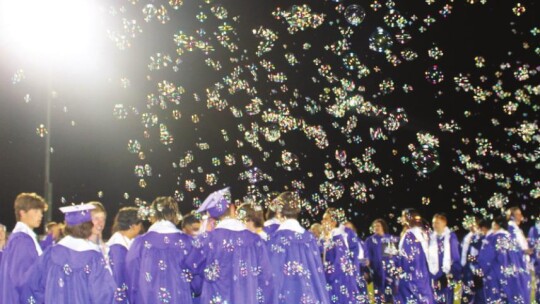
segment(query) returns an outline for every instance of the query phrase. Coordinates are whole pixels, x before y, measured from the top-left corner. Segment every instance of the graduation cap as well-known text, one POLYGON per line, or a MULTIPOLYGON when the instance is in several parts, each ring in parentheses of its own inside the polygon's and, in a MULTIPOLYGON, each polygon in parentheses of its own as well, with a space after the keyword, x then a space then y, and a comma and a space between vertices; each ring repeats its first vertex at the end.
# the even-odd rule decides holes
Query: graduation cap
POLYGON ((218 218, 226 212, 229 206, 230 202, 230 188, 228 187, 223 189, 216 191, 212 193, 206 198, 202 204, 197 210, 196 212, 200 213, 206 211, 208 212, 210 216, 214 218, 218 218))
POLYGON ((75 205, 63 207, 59 208, 62 213, 64 213, 66 225, 72 226, 80 224, 86 222, 91 221, 91 210, 96 208, 95 206, 90 204, 83 204, 79 205, 75 205))

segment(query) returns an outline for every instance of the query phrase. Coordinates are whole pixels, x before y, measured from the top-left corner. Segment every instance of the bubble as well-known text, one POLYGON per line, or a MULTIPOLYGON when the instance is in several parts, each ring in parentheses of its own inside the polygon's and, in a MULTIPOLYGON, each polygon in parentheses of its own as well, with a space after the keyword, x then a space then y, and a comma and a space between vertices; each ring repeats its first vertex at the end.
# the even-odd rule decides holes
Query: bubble
POLYGON ((390 35, 386 30, 381 27, 377 27, 377 28, 374 33, 370 36, 369 41, 369 48, 374 51, 382 53, 389 49, 393 44, 393 43, 392 39, 390 35))
POLYGON ((128 151, 132 154, 137 154, 140 152, 141 146, 140 142, 137 140, 129 140, 128 143, 128 148, 127 146, 128 151))
POLYGON ((104 194, 103 191, 98 191, 98 198, 103 198, 104 194))
POLYGON ((36 134, 42 138, 45 137, 46 134, 48 134, 48 131, 44 124, 40 124, 36 129, 36 134))
POLYGON ((14 74, 11 79, 12 80, 12 84, 17 84, 19 83, 26 78, 25 73, 23 69, 18 69, 14 74))
POLYGON ((323 198, 329 202, 334 202, 340 199, 343 195, 345 191, 345 188, 342 183, 338 182, 331 182, 327 181, 319 185, 319 192, 322 194, 323 198))
POLYGON ((299 167, 299 160, 298 156, 297 156, 291 152, 284 150, 283 149, 281 156, 281 163, 283 168, 288 171, 292 171, 298 169, 299 167))
POLYGON ((344 13, 344 16, 348 23, 354 26, 357 26, 363 22, 366 16, 366 12, 362 6, 356 4, 352 4, 347 7, 344 13))
POLYGON ((29 103, 31 100, 31 98, 29 94, 26 94, 23 99, 24 99, 25 103, 29 103))
POLYGON ((126 119, 128 115, 128 111, 127 110, 124 106, 123 104, 116 104, 113 109, 113 113, 114 117, 120 120, 122 120, 126 119))
POLYGON ((274 142, 278 140, 281 136, 281 132, 279 126, 275 125, 264 128, 262 130, 265 140, 269 142, 274 142))
POLYGON ((427 145, 423 145, 418 148, 414 149, 411 155, 411 164, 419 173, 424 174, 428 174, 432 172, 438 168, 440 164, 439 155, 436 149, 427 145))
POLYGON ((442 82, 443 80, 444 82, 444 75, 437 65, 434 65, 428 69, 425 73, 425 77, 427 81, 434 85, 442 82))

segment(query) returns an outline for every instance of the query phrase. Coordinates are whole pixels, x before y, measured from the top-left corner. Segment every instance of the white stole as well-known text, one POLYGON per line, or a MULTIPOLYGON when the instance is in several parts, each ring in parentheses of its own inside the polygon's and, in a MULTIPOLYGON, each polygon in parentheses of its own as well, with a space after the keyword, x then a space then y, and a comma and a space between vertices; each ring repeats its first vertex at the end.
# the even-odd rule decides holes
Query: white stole
MULTIPOLYGON (((442 271, 446 274, 450 273, 451 267, 451 251, 450 240, 451 232, 449 228, 447 227, 446 226, 442 234, 443 238, 444 236, 443 245, 443 252, 442 271)), ((434 248, 429 250, 433 250, 438 251, 438 247, 437 242, 438 234, 434 232, 431 235, 430 243, 430 247, 434 248)), ((438 257, 438 252, 437 255, 438 257)))
POLYGON ((467 254, 474 235, 474 233, 473 232, 469 232, 464 238, 462 246, 461 259, 461 265, 464 266, 466 265, 467 259, 468 258, 467 254))
MULTIPOLYGON (((420 243, 426 257, 428 266, 429 272, 434 275, 438 273, 439 269, 439 264, 438 259, 437 250, 432 250, 431 246, 429 246, 428 235, 419 227, 408 228, 407 233, 411 232, 420 243)), ((399 246, 400 252, 403 248, 403 244, 406 234, 400 240, 399 246)))

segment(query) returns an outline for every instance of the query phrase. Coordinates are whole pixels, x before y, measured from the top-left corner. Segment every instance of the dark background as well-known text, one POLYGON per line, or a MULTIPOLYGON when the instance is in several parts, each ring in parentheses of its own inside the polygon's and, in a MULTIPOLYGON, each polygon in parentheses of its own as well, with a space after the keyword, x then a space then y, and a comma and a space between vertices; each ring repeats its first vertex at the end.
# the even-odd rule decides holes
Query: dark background
MULTIPOLYGON (((390 11, 381 1, 382 8, 374 13, 368 1, 341 1, 344 7, 356 3, 366 8, 366 18, 349 39, 351 49, 372 73, 361 81, 343 67, 340 56, 323 48, 341 38, 338 27, 348 25, 333 1, 228 1, 188 1, 177 11, 163 1, 172 20, 164 24, 143 21, 142 9, 149 3, 159 7, 161 2, 110 1, 102 6, 102 40, 96 43, 97 62, 93 68, 51 68, 52 86, 59 96, 53 100, 51 135, 53 149, 51 171, 54 188, 54 220, 62 219, 57 209, 62 204, 100 200, 108 208, 110 221, 119 207, 133 205, 136 198, 151 202, 156 196, 176 194, 183 213, 193 209, 193 198, 204 199, 208 193, 226 185, 233 186, 233 195, 240 200, 248 192, 249 182, 238 179, 241 173, 256 167, 272 177, 273 181, 260 181, 253 185, 262 192, 291 189, 291 180, 303 181, 306 187, 299 191, 311 206, 303 214, 304 224, 319 220, 323 210, 312 207, 327 205, 312 199, 325 179, 325 163, 329 163, 335 173, 344 169, 335 159, 335 150, 346 150, 348 167, 353 170, 353 176, 339 180, 346 190, 341 199, 326 204, 344 208, 351 221, 366 235, 371 221, 379 216, 387 219, 396 232, 396 217, 403 208, 416 207, 429 219, 436 212, 447 212, 451 226, 460 227, 464 214, 483 214, 498 215, 501 209, 487 207, 487 200, 497 192, 509 197, 509 205, 520 205, 531 220, 538 212, 538 199, 531 197, 530 191, 539 185, 538 163, 519 159, 510 165, 499 157, 475 155, 477 137, 488 138, 494 149, 516 156, 521 153, 539 153, 538 139, 527 143, 515 135, 509 135, 505 128, 517 128, 523 121, 538 122, 538 95, 531 95, 531 105, 521 104, 513 116, 502 112, 503 102, 493 94, 485 102, 475 103, 472 94, 457 90, 453 78, 459 74, 469 75, 474 85, 489 90, 500 79, 506 92, 513 92, 527 85, 538 86, 538 75, 532 73, 526 82, 517 81, 511 73, 527 62, 532 70, 538 67, 538 37, 531 34, 531 29, 537 25, 538 3, 522 1, 528 11, 519 17, 512 13, 514 2, 489 1, 485 4, 452 3, 452 14, 445 18, 438 13, 447 2, 396 1, 396 9, 412 23, 405 28, 413 38, 403 46, 395 41, 391 49, 404 62, 396 67, 387 62, 383 54, 369 50, 368 38, 379 25, 396 34, 398 30, 384 25, 383 17, 390 11), (408 115, 408 123, 395 132, 385 132, 389 139, 384 141, 370 139, 369 128, 383 127, 383 118, 349 113, 343 118, 332 117, 323 109, 335 101, 335 97, 314 116, 303 109, 307 97, 317 100, 324 87, 336 87, 340 83, 328 83, 318 74, 313 62, 316 57, 330 65, 337 77, 350 79, 365 89, 364 98, 390 111, 403 107, 408 115), (321 150, 298 129, 282 134, 283 145, 267 142, 259 135, 261 145, 268 157, 250 145, 236 126, 241 123, 248 131, 252 123, 267 126, 260 116, 264 110, 276 110, 275 99, 283 100, 293 116, 311 125, 321 125, 327 133, 330 146, 321 150), (207 109, 205 91, 238 66, 245 68, 240 78, 247 79, 264 103, 260 114, 234 118, 229 110, 207 109), (183 53, 176 73, 170 66, 157 71, 148 71, 149 57, 158 52, 170 54, 173 61, 178 57, 172 36, 180 30, 193 37, 198 29, 204 29, 215 50, 208 55, 198 50, 183 53), (419 176, 410 163, 402 163, 401 157, 410 157, 409 144, 417 145, 416 134, 421 131, 431 133, 439 139, 440 166, 429 175, 419 176), (288 9, 294 4, 309 4, 313 12, 326 14, 324 25, 289 35, 285 21, 273 18, 271 14, 276 8, 288 9), (147 103, 147 94, 158 94, 157 83, 166 80, 186 88, 180 104, 167 103, 167 110, 147 103), (131 40, 131 47, 120 51, 107 37, 106 30, 122 31, 121 18, 136 19, 143 32, 131 40), (254 54, 259 41, 251 31, 262 25, 276 32, 279 37, 271 51, 260 58, 254 54), (239 45, 240 51, 231 54, 218 44, 213 33, 225 21, 237 30, 231 40, 239 45), (363 154, 367 146, 375 149, 374 162, 381 170, 381 174, 357 172, 350 160, 363 154), (277 70, 287 73, 287 92, 280 92, 280 83, 271 83, 260 65, 261 58, 273 62, 277 70), (352 135, 361 135, 362 143, 351 143, 332 123, 343 126, 351 115, 357 115, 358 125, 352 135), (300 169, 289 172, 276 165, 284 148, 300 156, 300 169), (365 183, 371 196, 364 204, 351 198, 349 188, 356 180, 365 183), (435 63, 444 71, 445 81, 434 86, 424 79, 424 72, 435 63), (455 168, 465 168, 455 150, 469 154, 483 169, 460 174, 455 168), (152 176, 145 177, 146 187, 142 188, 134 174, 134 165, 152 165, 152 176), (143 161, 125 149, 130 138, 139 140, 146 157, 143 161), (174 137, 173 144, 163 145, 159 140, 159 124, 163 122, 174 137), (229 11, 227 20, 216 20, 209 10, 219 3, 229 11), (442 132, 437 124, 454 119, 462 129, 454 133, 442 132), (380 94, 379 83, 388 77, 395 82, 395 91, 387 95, 380 94), (147 128, 141 124, 141 113, 157 114, 158 124, 147 128), (402 59, 398 52, 406 48, 412 48, 420 56, 410 63, 402 59), (501 174, 510 186, 504 186, 496 180, 483 178, 479 171, 501 174), (193 151, 194 161, 186 168, 173 167, 189 151, 193 151), (115 104, 123 104, 128 110, 127 119, 119 119, 112 114, 115 104), (427 50, 436 45, 445 52, 438 61, 428 57, 427 50), (221 60, 223 70, 215 71, 203 63, 206 58, 221 60), (423 34, 418 30, 427 15, 437 19, 423 34), (294 53, 300 62, 296 67, 288 65, 283 55, 288 52, 294 53), (219 178, 217 185, 207 185, 203 177, 214 172, 219 178), (224 156, 230 153, 236 155, 236 166, 224 165, 224 156), (476 55, 486 58, 486 67, 480 69, 473 66, 476 55), (198 187, 193 191, 185 190, 184 181, 194 179, 198 187), (130 79, 131 85, 126 90, 119 85, 121 76, 130 79), (242 165, 241 155, 249 155, 253 161, 253 166, 242 165), (386 187, 380 182, 387 174, 393 178, 393 185, 386 187), (247 65, 258 65, 256 82, 251 75, 247 65), (524 185, 515 180, 516 173, 531 181, 524 185), (209 17, 202 23, 194 17, 202 11, 209 17), (412 84, 414 91, 404 94, 401 85, 412 84), (210 150, 197 149, 197 142, 209 143, 210 150), (181 110, 182 118, 174 121, 171 111, 181 110), (221 158, 221 166, 212 166, 212 157, 221 158), (309 51, 301 49, 305 41, 313 45, 309 51), (227 130, 230 141, 223 141, 222 129, 227 130), (201 122, 194 124, 190 118, 197 113, 201 122), (462 192, 462 185, 470 186, 471 193, 462 192), (510 63, 511 69, 501 70, 502 63, 510 63), (469 198, 476 202, 475 207, 463 200, 469 198), (466 180, 463 175, 474 176, 474 181, 466 180), (429 198, 430 204, 422 204, 422 198, 429 198), (501 125, 494 126, 491 119, 497 119, 501 125), (502 77, 494 76, 497 71, 502 71, 502 77), (111 7, 119 13, 111 16, 111 7)), ((45 121, 45 101, 48 74, 30 65, 4 44, 0 50, 0 211, 0 221, 10 228, 15 224, 12 209, 14 197, 21 192, 43 193, 44 139, 36 135, 35 128, 45 121), (18 68, 25 69, 26 79, 14 85, 10 79, 18 68), (27 93, 33 98, 28 104, 22 100, 27 93)), ((225 88, 221 93, 230 105, 242 109, 254 97, 242 92, 230 95, 225 88)))

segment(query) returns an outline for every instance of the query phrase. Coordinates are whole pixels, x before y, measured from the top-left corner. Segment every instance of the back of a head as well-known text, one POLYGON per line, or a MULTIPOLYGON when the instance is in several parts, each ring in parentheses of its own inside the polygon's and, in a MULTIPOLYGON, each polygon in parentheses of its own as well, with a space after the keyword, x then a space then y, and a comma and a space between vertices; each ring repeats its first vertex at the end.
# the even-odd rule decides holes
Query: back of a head
POLYGON ((137 225, 143 221, 138 217, 138 208, 134 207, 124 207, 119 210, 115 218, 113 223, 112 232, 123 231, 129 230, 132 225, 137 225))
POLYGON ((190 226, 194 224, 202 222, 195 216, 196 215, 190 213, 184 216, 181 222, 181 228, 184 229, 188 226, 190 226))
POLYGON ((151 209, 151 217, 153 222, 164 220, 170 221, 176 225, 180 221, 181 217, 178 206, 177 202, 171 197, 158 197, 152 202, 151 209))
POLYGON ((20 222, 20 211, 28 211, 32 209, 40 209, 43 211, 47 210, 47 204, 42 197, 35 193, 20 193, 16 198, 14 202, 14 208, 16 220, 20 222))
POLYGON ((75 238, 86 239, 87 239, 91 236, 92 232, 93 225, 92 221, 88 221, 80 224, 74 225, 66 225, 65 230, 66 235, 69 235, 75 238))
POLYGON ((297 219, 301 211, 301 202, 297 194, 293 192, 287 191, 289 192, 284 192, 278 196, 277 200, 281 201, 280 202, 281 208, 281 214, 284 218, 291 219, 297 219))
POLYGON ((506 210, 506 220, 513 220, 514 213, 521 210, 519 207, 515 206, 511 207, 506 210))
POLYGON ((237 210, 238 219, 239 219, 246 222, 249 221, 253 222, 253 224, 256 228, 260 228, 263 227, 264 222, 264 218, 262 208, 258 206, 254 206, 250 203, 245 203, 241 205, 240 205, 237 210))
POLYGON ((403 214, 405 217, 406 225, 412 228, 413 227, 422 227, 423 223, 423 222, 422 218, 420 214, 417 210, 410 208, 408 208, 403 210, 403 214))
POLYGON ((503 229, 507 229, 508 224, 506 218, 502 216, 498 216, 494 218, 493 221, 495 223, 501 228, 503 229))

